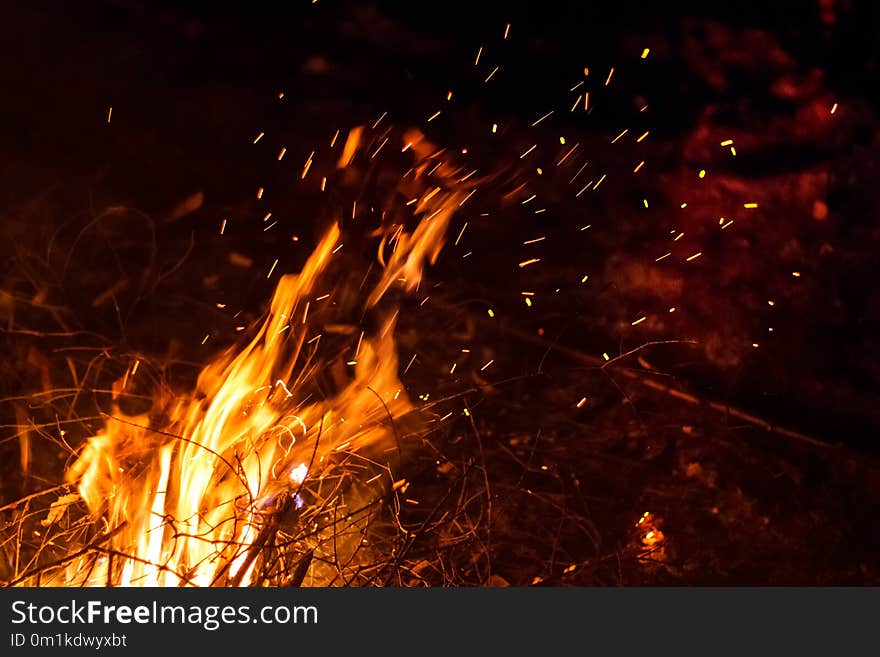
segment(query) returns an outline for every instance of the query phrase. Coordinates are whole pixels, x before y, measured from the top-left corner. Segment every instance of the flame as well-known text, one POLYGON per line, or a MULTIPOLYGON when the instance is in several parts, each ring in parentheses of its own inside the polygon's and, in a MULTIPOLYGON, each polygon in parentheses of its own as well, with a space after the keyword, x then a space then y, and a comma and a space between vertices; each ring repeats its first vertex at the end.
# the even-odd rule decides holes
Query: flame
MULTIPOLYGON (((330 227, 298 274, 283 275, 277 286, 267 316, 249 344, 239 350, 232 347, 202 369, 194 393, 181 396, 158 392, 151 413, 132 418, 115 406, 102 431, 90 439, 66 477, 75 484, 101 532, 93 544, 101 548, 73 560, 48 583, 73 585, 192 586, 261 584, 254 578, 266 519, 291 499, 301 506, 300 488, 317 476, 337 452, 353 453, 394 439, 389 421, 413 409, 399 379, 394 333, 397 310, 385 311, 376 331, 358 338, 352 373, 333 393, 317 400, 308 383, 322 371, 320 328, 334 321, 334 303, 316 301, 317 295, 332 287, 333 266, 341 239, 340 226, 330 227)), ((448 224, 464 195, 452 185, 425 191, 426 167, 416 166, 412 175, 424 192, 414 211, 419 221, 410 233, 401 225, 380 238, 379 258, 384 267, 377 283, 363 294, 362 309, 374 308, 392 287, 401 282, 406 290, 416 289, 426 263, 433 263, 442 249, 448 224)), ((436 149, 419 134, 409 133, 403 136, 418 158, 427 159, 436 149)), ((364 132, 359 128, 351 130, 340 166, 350 163, 364 132)), ((433 181, 450 182, 441 167, 432 170, 433 181)))

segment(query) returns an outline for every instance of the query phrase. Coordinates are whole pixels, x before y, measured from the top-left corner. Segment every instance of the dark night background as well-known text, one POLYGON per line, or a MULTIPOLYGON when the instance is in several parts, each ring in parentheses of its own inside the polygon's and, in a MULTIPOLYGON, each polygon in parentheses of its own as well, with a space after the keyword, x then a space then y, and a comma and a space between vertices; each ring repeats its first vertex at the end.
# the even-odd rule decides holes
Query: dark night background
MULTIPOLYGON (((469 397, 486 437, 496 445, 497 509, 493 573, 509 583, 640 584, 670 583, 877 584, 880 404, 880 296, 877 284, 879 11, 867 0, 708 3, 684 2, 361 3, 326 0, 269 4, 116 0, 66 4, 37 0, 8 5, 0 29, 0 135, 0 248, 3 396, 12 397, 40 389, 74 343, 199 363, 237 339, 236 326, 256 319, 274 287, 264 274, 277 256, 280 270, 295 270, 335 208, 297 175, 310 152, 340 129, 375 121, 384 111, 397 126, 421 125, 450 88, 454 110, 427 133, 441 145, 473 148, 475 166, 500 172, 498 190, 527 176, 509 166, 530 143, 577 142, 610 169, 648 161, 643 177, 609 176, 603 193, 576 200, 564 174, 541 178, 549 215, 539 223, 520 206, 484 197, 464 218, 473 222, 462 250, 449 245, 430 278, 437 309, 411 307, 400 349, 423 353, 407 384, 414 399, 422 390, 451 395, 469 386, 518 379, 469 397), (535 134, 529 125, 550 108, 568 106, 584 67, 600 79, 614 66, 615 82, 598 90, 590 119, 561 110, 535 134), (639 384, 645 374, 700 399, 725 404, 794 432, 783 435, 639 384), (461 345, 442 338, 467 334, 496 372, 437 378, 461 345), (665 521, 666 546, 647 555, 630 522, 649 509, 665 521), (265 183, 286 232, 253 230, 254 190, 265 183), (694 266, 657 264, 671 229, 685 232, 682 249, 704 253, 694 266), (696 344, 651 345, 611 370, 598 369, 600 354, 623 354, 649 341, 695 340, 696 344), (607 143, 627 126, 652 133, 640 154, 607 143), (491 87, 474 76, 474 54, 485 43, 485 66, 503 65, 491 87), (288 178, 269 170, 281 145, 288 148, 288 178), (496 121, 503 126, 504 145, 479 147, 496 121), (526 487, 553 501, 549 511, 521 493, 526 487), (520 246, 536 234, 549 237, 537 253, 520 246), (718 237, 718 216, 735 218, 731 233, 718 237), (516 263, 538 253, 542 266, 518 270, 516 263), (229 265, 232 251, 251 259, 252 268, 229 265), (520 290, 537 290, 533 309, 523 306, 520 290), (216 310, 218 301, 242 310, 241 318, 216 310), (38 337, 21 331, 66 332, 66 337, 38 337), (717 144, 733 137, 736 159, 717 144), (230 217, 228 234, 218 235, 219 217, 230 217), (574 408, 581 396, 589 398, 588 414, 574 408), (744 213, 743 203, 755 200, 761 208, 744 213), (112 207, 112 222, 94 220, 112 207), (635 110, 648 101, 650 117, 635 110)), ((53 453, 35 456, 32 473, 20 476, 16 442, 2 441, 1 502, 57 480, 63 464, 53 453)), ((2 413, 5 427, 41 410, 14 401, 2 413)), ((462 428, 453 421, 437 443, 453 445, 462 428)), ((483 584, 464 567, 452 584, 483 584)))

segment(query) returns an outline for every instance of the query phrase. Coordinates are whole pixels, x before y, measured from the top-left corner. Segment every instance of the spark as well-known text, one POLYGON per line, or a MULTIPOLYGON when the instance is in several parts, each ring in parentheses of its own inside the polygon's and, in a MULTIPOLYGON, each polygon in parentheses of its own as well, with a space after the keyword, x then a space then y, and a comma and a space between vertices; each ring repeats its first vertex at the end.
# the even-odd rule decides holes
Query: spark
POLYGON ((265 134, 264 132, 260 132, 255 138, 253 141, 253 144, 255 144, 259 142, 264 136, 265 134))
POLYGON ((585 405, 587 401, 587 397, 583 397, 576 405, 576 408, 580 409, 581 408, 585 405))
POLYGON ((520 155, 519 159, 523 159, 525 157, 530 153, 536 148, 537 144, 532 145, 530 148, 520 155))
POLYGON ((225 231, 227 223, 227 220, 224 218, 222 221, 220 231, 220 235, 223 235, 225 231))
POLYGON ((536 126, 549 117, 554 113, 553 110, 551 110, 531 124, 531 128, 536 126))
POLYGON ((534 264, 539 262, 542 260, 539 258, 533 258, 519 263, 519 268, 523 268, 532 264, 534 264))
POLYGON ((698 258, 702 255, 702 252, 698 252, 685 259, 689 262, 692 261, 698 258))
POLYGON ((427 120, 429 122, 433 121, 436 118, 442 113, 442 110, 437 110, 434 114, 430 116, 427 120))
POLYGON ((646 321, 646 316, 643 316, 631 323, 632 326, 635 326, 645 321, 646 321))
POLYGON ((745 203, 743 207, 747 209, 754 209, 758 207, 758 203, 752 202, 748 203, 745 203))
POLYGON ((489 74, 486 78, 485 77, 484 83, 488 82, 495 74, 498 70, 499 70, 500 66, 496 66, 489 74))
POLYGON ((650 131, 646 131, 635 141, 638 143, 642 142, 645 138, 649 135, 650 131))
POLYGON ((732 139, 728 139, 723 141, 719 144, 723 147, 731 146, 733 145, 733 141, 732 139))
POLYGON ((625 129, 616 136, 611 142, 613 144, 615 143, 625 135, 628 131, 628 129, 625 129))
POLYGON ((468 223, 469 222, 465 222, 454 243, 455 246, 457 246, 467 227, 468 223))
MULTIPOLYGON (((835 102, 832 107, 830 111, 831 114, 835 114, 838 108, 838 103, 835 102)), ((108 123, 109 121, 109 116, 108 118, 108 123)), ((111 110, 112 112, 112 107, 111 110)))
POLYGON ((305 179, 311 166, 313 161, 314 151, 312 151, 304 165, 303 170, 301 174, 301 179, 305 179))
POLYGON ((375 158, 376 156, 381 150, 388 141, 389 139, 387 136, 382 143, 380 145, 373 153, 370 158, 371 159, 375 158))
POLYGON ((639 170, 644 166, 645 162, 646 161, 641 161, 635 168, 633 171, 633 173, 638 173, 639 170))
POLYGON ((605 86, 608 86, 610 83, 615 70, 612 66, 605 82, 605 86))
POLYGON ((279 161, 283 158, 287 151, 286 147, 282 147, 277 158, 278 162, 279 161))
POLYGON ((387 111, 384 111, 378 118, 371 127, 374 131, 379 124, 385 117, 387 115, 387 111))
POLYGON ((494 363, 494 359, 490 359, 486 364, 482 366, 480 371, 484 371, 490 366, 494 363))
POLYGON ((701 179, 705 178, 706 174, 706 173, 705 169, 701 169, 698 174, 698 177, 701 179))
POLYGON ((480 46, 477 53, 474 64, 476 67, 478 64, 483 51, 483 46, 480 46))
POLYGON ((649 48, 645 48, 642 53, 641 55, 641 59, 645 59, 647 58, 650 51, 650 49, 649 48))
POLYGON ((536 243, 544 240, 546 239, 545 235, 540 237, 529 240, 524 241, 522 245, 528 245, 536 243))
POLYGON ((263 193, 264 193, 264 189, 263 187, 259 187, 257 191, 257 199, 262 199, 263 193))
POLYGON ((266 277, 267 279, 270 278, 276 267, 278 263, 278 259, 276 258, 268 273, 266 277))
POLYGON ((330 142, 330 148, 332 149, 334 146, 337 140, 340 133, 340 129, 337 129, 334 134, 330 142))
POLYGON ((506 40, 508 38, 511 26, 511 24, 507 23, 504 32, 504 36, 502 37, 506 40))
POLYGON ((364 331, 361 331, 354 353, 354 358, 356 359, 359 353, 360 348, 364 335, 364 331))
MULTIPOLYGON (((112 106, 110 106, 108 111, 107 120, 107 124, 110 124, 112 116, 112 112, 113 110, 112 106)), ((833 109, 832 112, 833 114, 833 109)))

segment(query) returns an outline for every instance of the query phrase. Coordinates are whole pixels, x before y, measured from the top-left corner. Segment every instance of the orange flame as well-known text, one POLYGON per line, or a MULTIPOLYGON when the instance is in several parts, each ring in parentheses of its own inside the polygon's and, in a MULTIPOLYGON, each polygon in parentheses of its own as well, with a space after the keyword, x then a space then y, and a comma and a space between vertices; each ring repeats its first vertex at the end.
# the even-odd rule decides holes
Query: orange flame
MULTIPOLYGON (((375 334, 359 339, 353 374, 332 396, 311 402, 303 388, 319 367, 320 325, 332 323, 332 304, 325 302, 318 313, 314 296, 323 290, 341 236, 336 224, 328 230, 299 273, 280 278, 267 317, 250 343, 239 351, 230 348, 202 370, 194 394, 177 398, 167 394, 156 400, 152 414, 130 418, 116 408, 100 433, 92 438, 67 473, 95 518, 104 525, 103 557, 85 556, 73 561, 53 579, 72 585, 172 586, 253 585, 260 530, 267 510, 279 499, 292 496, 305 479, 318 476, 324 462, 335 452, 353 452, 390 439, 389 415, 396 418, 412 409, 399 378, 394 335, 396 312, 388 314, 375 334)), ((434 262, 442 248, 446 228, 463 195, 451 186, 440 193, 430 188, 415 208, 419 221, 411 233, 398 226, 392 239, 382 238, 378 253, 385 269, 375 286, 364 295, 363 308, 374 307, 392 286, 401 281, 407 290, 416 288, 426 262, 434 262)), ((407 134, 403 143, 416 143, 416 157, 428 158, 435 149, 419 135, 407 134)), ((345 165, 352 159, 363 131, 354 129, 345 145, 345 165)), ((425 168, 415 168, 415 177, 424 176, 425 168)), ((440 171, 441 183, 451 181, 440 171)))

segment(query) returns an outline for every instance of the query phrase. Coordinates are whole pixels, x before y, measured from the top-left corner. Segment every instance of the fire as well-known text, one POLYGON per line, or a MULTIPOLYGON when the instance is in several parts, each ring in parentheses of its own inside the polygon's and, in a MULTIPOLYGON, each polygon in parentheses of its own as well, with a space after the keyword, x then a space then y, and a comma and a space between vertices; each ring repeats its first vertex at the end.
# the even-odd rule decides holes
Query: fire
MULTIPOLYGON (((327 361, 321 353, 322 327, 338 321, 333 300, 334 266, 342 241, 338 223, 328 229, 299 273, 280 278, 266 318, 246 347, 229 349, 203 368, 193 394, 156 393, 150 413, 132 418, 115 407, 101 432, 91 438, 67 474, 88 507, 98 535, 83 552, 41 583, 75 585, 165 586, 262 585, 261 553, 284 514, 305 504, 307 486, 341 454, 355 454, 367 448, 394 444, 393 421, 413 409, 399 379, 394 334, 397 309, 376 307, 393 286, 416 289, 426 264, 434 262, 443 246, 447 225, 465 195, 454 186, 448 165, 426 167, 436 148, 414 131, 402 137, 418 159, 407 184, 422 191, 414 208, 415 226, 410 232, 402 224, 373 233, 379 239, 378 258, 384 269, 371 289, 364 290, 359 306, 381 315, 376 330, 361 334, 354 349, 347 352, 349 375, 332 393, 319 397, 314 382, 327 361)), ((350 132, 339 167, 348 166, 359 147, 364 132, 358 127, 350 132)), ((124 381, 113 389, 119 394, 124 381)))

